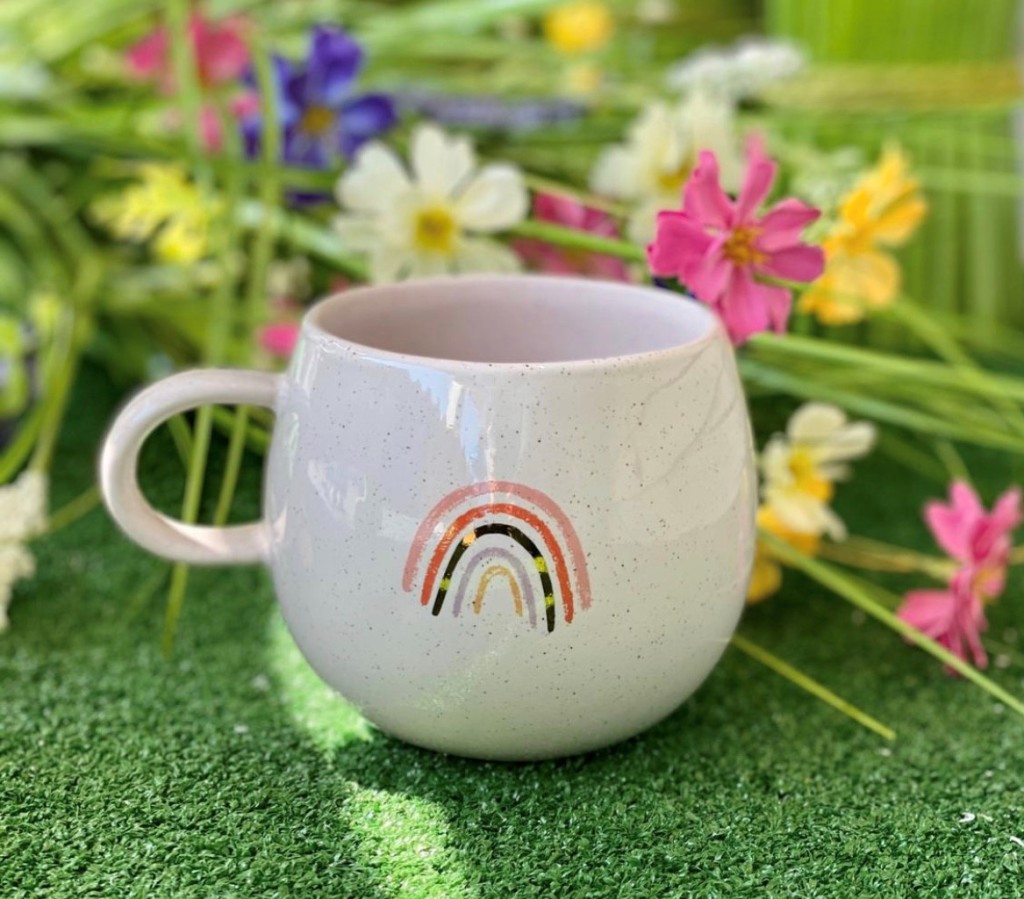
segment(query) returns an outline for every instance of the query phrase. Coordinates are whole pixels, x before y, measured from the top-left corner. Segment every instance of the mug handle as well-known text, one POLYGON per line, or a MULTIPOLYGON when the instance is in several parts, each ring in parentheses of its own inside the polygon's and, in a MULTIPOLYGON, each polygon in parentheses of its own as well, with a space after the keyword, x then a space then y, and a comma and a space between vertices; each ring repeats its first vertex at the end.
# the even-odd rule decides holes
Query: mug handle
POLYGON ((142 390, 121 411, 108 432, 100 459, 99 482, 106 504, 114 520, 129 537, 147 550, 174 561, 200 565, 243 564, 266 561, 268 554, 268 536, 265 521, 224 527, 190 525, 170 518, 154 509, 143 496, 138 486, 137 467, 139 452, 147 437, 162 423, 174 415, 204 404, 260 405, 274 410, 281 376, 263 372, 223 369, 198 369, 172 375, 142 390))

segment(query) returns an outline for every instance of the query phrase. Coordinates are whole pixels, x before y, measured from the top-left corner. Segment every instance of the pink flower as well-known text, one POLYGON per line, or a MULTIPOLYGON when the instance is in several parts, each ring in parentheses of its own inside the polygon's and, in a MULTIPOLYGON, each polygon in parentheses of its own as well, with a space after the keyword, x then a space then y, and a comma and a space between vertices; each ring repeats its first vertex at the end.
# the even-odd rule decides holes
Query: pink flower
MULTIPOLYGON (((201 88, 207 90, 240 77, 248 69, 249 53, 244 37, 245 21, 237 17, 212 23, 196 13, 190 17, 189 28, 201 88)), ((170 50, 168 29, 159 27, 130 48, 125 55, 129 71, 139 79, 157 83, 164 94, 171 95, 176 89, 170 50)), ((214 107, 205 104, 200 111, 200 127, 203 143, 207 150, 215 152, 222 148, 223 138, 220 120, 214 107)), ((243 95, 231 101, 230 108, 237 117, 245 114, 254 107, 251 96, 243 95)), ((180 113, 173 113, 167 117, 172 127, 181 127, 180 113)))
MULTIPOLYGON (((528 265, 546 273, 567 275, 580 274, 606 280, 629 281, 629 271, 623 261, 612 256, 558 247, 540 240, 520 239, 513 244, 516 251, 528 265)), ((604 237, 619 238, 619 233, 612 218, 603 212, 566 197, 539 193, 535 198, 533 214, 536 219, 561 225, 573 229, 604 237)))
POLYGON ((261 330, 259 338, 261 346, 272 355, 282 359, 287 359, 291 356, 298 338, 300 328, 299 324, 292 322, 282 322, 267 325, 261 330))
POLYGON ((910 591, 897 613, 900 618, 938 642, 962 659, 968 662, 968 650, 976 667, 985 667, 988 660, 979 635, 988 627, 983 606, 999 597, 1005 586, 1006 571, 1012 546, 1011 533, 1022 521, 1020 489, 1007 490, 997 501, 990 513, 986 511, 975 491, 967 484, 957 481, 950 487, 950 503, 932 502, 926 506, 924 516, 937 542, 958 564, 947 590, 910 591))
MULTIPOLYGON (((198 71, 200 86, 209 88, 240 77, 248 67, 250 56, 244 37, 245 23, 241 18, 234 17, 215 22, 204 19, 200 14, 195 13, 190 17, 189 30, 198 71)), ((171 94, 175 89, 168 29, 159 27, 127 50, 126 61, 130 72, 138 78, 159 83, 164 93, 171 94)))
POLYGON ((759 282, 759 276, 810 283, 821 275, 824 268, 823 250, 800 242, 802 229, 819 217, 820 211, 795 199, 782 200, 761 217, 755 215, 774 183, 778 166, 765 155, 759 139, 748 143, 748 166, 738 199, 731 200, 720 187, 718 163, 714 154, 704 150, 686 185, 682 211, 659 212, 655 240, 647 249, 650 268, 656 277, 679 279, 697 298, 716 309, 734 343, 742 343, 755 333, 770 329, 785 332, 793 298, 789 288, 759 282))

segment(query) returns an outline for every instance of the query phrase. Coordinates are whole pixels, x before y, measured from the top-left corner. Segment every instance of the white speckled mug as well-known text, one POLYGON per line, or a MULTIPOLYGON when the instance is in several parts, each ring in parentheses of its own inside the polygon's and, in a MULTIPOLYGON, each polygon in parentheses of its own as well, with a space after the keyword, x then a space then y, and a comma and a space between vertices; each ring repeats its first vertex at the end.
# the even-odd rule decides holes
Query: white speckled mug
POLYGON ((124 409, 110 431, 101 460, 102 489, 115 520, 139 544, 167 558, 199 564, 264 562, 270 567, 284 617, 301 651, 320 675, 383 730, 418 745, 462 755, 515 761, 583 752, 627 738, 666 716, 699 686, 727 645, 741 611, 753 556, 756 489, 748 416, 731 348, 716 320, 705 308, 667 291, 567 278, 474 276, 356 289, 323 301, 308 313, 287 374, 202 369, 174 375, 144 390, 124 409), (265 521, 220 529, 182 525, 151 509, 135 480, 138 452, 148 433, 171 415, 204 403, 259 404, 277 412, 265 477, 265 521))

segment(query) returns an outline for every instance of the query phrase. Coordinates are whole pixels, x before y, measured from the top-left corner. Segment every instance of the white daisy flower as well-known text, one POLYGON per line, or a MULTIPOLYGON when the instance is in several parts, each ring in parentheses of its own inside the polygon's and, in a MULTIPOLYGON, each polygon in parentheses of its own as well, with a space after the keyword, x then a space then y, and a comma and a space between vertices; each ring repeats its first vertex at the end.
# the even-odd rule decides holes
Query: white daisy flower
POLYGON ((24 543, 45 530, 48 481, 44 474, 30 470, 22 473, 16 481, 0 488, 0 631, 6 630, 9 624, 7 613, 15 583, 22 578, 33 576, 35 569, 35 559, 24 543))
POLYGON ((596 193, 628 203, 632 208, 627 227, 627 234, 634 242, 645 245, 653 239, 658 211, 681 208, 683 187, 703 150, 713 151, 718 158, 723 184, 727 190, 738 190, 743 170, 743 161, 734 122, 734 105, 731 100, 703 91, 695 91, 681 102, 673 105, 657 102, 648 105, 629 128, 625 142, 606 148, 597 160, 590 179, 591 189, 596 193))
POLYGON ((786 434, 772 436, 761 455, 760 461, 763 478, 762 495, 764 503, 784 525, 797 533, 818 536, 826 534, 837 541, 846 536, 845 526, 829 505, 834 492, 834 483, 850 475, 849 461, 865 456, 874 446, 876 435, 874 426, 866 422, 848 422, 843 410, 829 404, 807 403, 795 412, 788 424, 786 434))
POLYGON ((365 146, 336 185, 336 197, 350 214, 338 217, 334 224, 346 247, 369 255, 371 280, 378 284, 408 278, 458 272, 511 272, 520 269, 519 259, 509 248, 485 235, 509 229, 527 217, 529 197, 520 170, 512 164, 489 164, 478 170, 473 146, 468 138, 451 136, 433 124, 422 124, 413 133, 410 153, 411 171, 384 145, 376 141, 365 146))
POLYGON ((755 95, 772 82, 791 77, 803 69, 807 61, 806 53, 797 44, 785 40, 756 37, 747 37, 726 48, 705 46, 667 69, 665 80, 669 88, 681 91, 703 89, 724 93, 737 99, 755 95))

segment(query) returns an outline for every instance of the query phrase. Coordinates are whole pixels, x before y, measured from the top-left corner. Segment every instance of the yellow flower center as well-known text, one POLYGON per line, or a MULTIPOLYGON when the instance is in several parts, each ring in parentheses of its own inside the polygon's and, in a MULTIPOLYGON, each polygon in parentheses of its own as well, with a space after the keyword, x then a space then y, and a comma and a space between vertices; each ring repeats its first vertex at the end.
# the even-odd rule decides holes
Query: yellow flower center
POLYGON ((798 448, 792 451, 789 461, 789 468, 795 482, 794 489, 825 502, 830 500, 834 492, 832 484, 818 473, 817 465, 812 454, 808 449, 798 448))
POLYGON ((723 251, 727 259, 739 266, 748 266, 764 263, 766 256, 754 246, 761 229, 751 226, 745 226, 734 229, 726 241, 723 251))
POLYGON ((692 172, 692 160, 687 158, 674 170, 659 173, 657 179, 657 185, 664 193, 676 196, 681 195, 683 187, 692 172))
POLYGON ((335 113, 330 109, 324 106, 314 105, 307 108, 302 116, 299 127, 303 133, 316 137, 323 136, 332 128, 335 122, 335 113))
POLYGON ((417 249, 422 251, 449 254, 453 251, 458 232, 457 222, 449 209, 439 206, 423 208, 416 216, 414 227, 414 239, 417 249))

